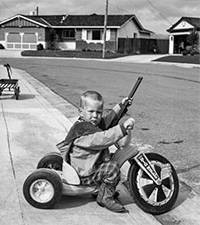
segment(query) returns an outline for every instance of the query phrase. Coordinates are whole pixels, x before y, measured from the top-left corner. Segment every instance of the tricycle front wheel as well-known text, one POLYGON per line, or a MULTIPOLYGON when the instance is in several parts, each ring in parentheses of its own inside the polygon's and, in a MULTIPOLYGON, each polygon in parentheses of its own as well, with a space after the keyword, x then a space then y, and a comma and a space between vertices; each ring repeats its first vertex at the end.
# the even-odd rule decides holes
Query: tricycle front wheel
POLYGON ((128 175, 130 191, 132 196, 134 197, 136 204, 146 212, 156 215, 164 213, 170 210, 176 202, 179 190, 179 184, 178 177, 174 168, 170 162, 167 159, 160 155, 155 153, 147 153, 146 155, 149 160, 159 176, 161 180, 161 184, 157 185, 135 162, 130 167, 128 175), (170 168, 166 170, 166 165, 170 168))

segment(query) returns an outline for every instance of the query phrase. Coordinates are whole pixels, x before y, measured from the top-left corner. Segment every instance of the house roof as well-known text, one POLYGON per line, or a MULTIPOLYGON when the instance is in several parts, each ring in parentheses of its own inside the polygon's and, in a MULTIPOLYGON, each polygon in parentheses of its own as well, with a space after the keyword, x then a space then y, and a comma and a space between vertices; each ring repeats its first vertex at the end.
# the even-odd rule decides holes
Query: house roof
POLYGON ((200 18, 196 17, 183 17, 180 19, 166 31, 170 32, 174 31, 173 30, 180 22, 185 21, 192 25, 193 26, 198 30, 200 30, 200 18))
MULTIPOLYGON (((104 15, 95 14, 87 15, 25 15, 19 14, 9 19, 2 21, 0 24, 1 25, 7 22, 16 17, 21 17, 28 20, 41 25, 45 27, 59 28, 60 27, 103 27, 104 25, 104 15)), ((144 28, 135 15, 131 14, 126 14, 124 15, 108 15, 107 20, 107 27, 112 28, 119 28, 132 19, 134 23, 135 23, 141 33, 142 32, 150 33, 152 32, 144 28)))

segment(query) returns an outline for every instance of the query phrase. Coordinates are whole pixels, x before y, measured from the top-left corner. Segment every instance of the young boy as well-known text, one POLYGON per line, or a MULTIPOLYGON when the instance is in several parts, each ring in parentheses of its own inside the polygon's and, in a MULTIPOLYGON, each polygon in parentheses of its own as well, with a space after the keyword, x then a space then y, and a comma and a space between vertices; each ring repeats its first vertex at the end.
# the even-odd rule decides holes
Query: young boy
MULTIPOLYGON (((68 146, 67 151, 62 152, 63 157, 75 168, 80 177, 81 183, 83 185, 95 185, 99 186, 99 191, 96 200, 99 205, 105 207, 114 212, 126 212, 127 210, 117 201, 113 198, 116 187, 120 179, 120 169, 116 162, 111 160, 108 147, 114 144, 127 135, 129 130, 133 129, 134 123, 134 119, 132 118, 127 119, 124 123, 113 126, 114 123, 118 118, 122 105, 128 98, 123 99, 121 103, 117 105, 105 116, 103 116, 103 106, 104 102, 102 97, 97 91, 87 91, 81 95, 79 112, 80 116, 70 130, 65 140, 57 145, 60 150, 61 150, 63 146, 68 146)), ((128 102, 131 104, 132 101, 128 102)))

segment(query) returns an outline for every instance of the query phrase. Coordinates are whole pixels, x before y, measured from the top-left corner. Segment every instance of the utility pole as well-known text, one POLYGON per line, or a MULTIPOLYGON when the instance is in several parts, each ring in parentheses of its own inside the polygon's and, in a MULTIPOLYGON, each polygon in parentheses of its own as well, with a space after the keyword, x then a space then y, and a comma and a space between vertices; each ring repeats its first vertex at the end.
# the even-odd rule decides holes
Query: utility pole
POLYGON ((103 47, 102 58, 105 58, 106 46, 106 37, 107 23, 108 9, 108 0, 106 0, 106 6, 104 18, 104 25, 103 40, 103 47))

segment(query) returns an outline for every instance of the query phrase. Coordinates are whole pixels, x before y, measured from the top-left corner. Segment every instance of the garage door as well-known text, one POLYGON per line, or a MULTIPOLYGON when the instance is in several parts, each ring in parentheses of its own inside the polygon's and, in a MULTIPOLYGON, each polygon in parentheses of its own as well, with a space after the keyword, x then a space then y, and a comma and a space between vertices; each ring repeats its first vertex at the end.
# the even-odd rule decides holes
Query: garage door
POLYGON ((20 33, 9 33, 7 36, 7 49, 36 49, 37 47, 37 37, 35 33, 25 33, 20 35, 20 33))

